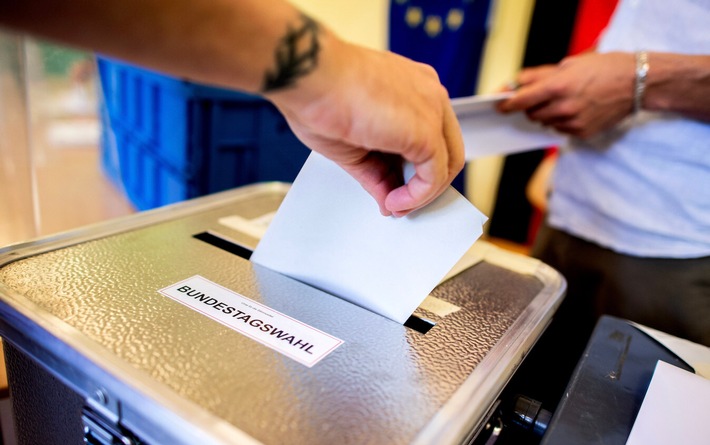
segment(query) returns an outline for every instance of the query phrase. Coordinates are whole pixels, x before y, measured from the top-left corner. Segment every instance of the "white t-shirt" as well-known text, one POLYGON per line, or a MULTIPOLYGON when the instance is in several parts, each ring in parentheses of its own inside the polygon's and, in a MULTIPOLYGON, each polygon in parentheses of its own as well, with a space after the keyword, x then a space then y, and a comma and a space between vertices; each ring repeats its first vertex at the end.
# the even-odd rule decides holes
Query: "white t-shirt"
MULTIPOLYGON (((710 256, 710 122, 688 119, 678 114, 641 111, 637 116, 631 116, 614 130, 589 140, 571 139, 570 146, 563 149, 555 171, 549 216, 550 225, 618 252, 641 257, 684 258, 710 256)), ((598 52, 642 50, 691 54, 710 54, 710 0, 621 0, 598 46, 598 52)), ((650 73, 654 62, 650 57, 650 73)))

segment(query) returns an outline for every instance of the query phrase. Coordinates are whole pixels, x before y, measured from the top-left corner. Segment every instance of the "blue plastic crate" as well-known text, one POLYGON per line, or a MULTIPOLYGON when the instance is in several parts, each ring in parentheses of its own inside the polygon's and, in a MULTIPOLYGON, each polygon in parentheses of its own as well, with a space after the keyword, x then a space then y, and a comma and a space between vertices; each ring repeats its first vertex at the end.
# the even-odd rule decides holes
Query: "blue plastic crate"
POLYGON ((103 91, 101 110, 103 125, 101 144, 103 169, 112 181, 122 187, 133 204, 140 210, 148 209, 254 182, 271 181, 293 181, 310 152, 293 134, 280 112, 269 102, 257 96, 202 85, 177 79, 100 56, 98 60, 99 76, 103 91))

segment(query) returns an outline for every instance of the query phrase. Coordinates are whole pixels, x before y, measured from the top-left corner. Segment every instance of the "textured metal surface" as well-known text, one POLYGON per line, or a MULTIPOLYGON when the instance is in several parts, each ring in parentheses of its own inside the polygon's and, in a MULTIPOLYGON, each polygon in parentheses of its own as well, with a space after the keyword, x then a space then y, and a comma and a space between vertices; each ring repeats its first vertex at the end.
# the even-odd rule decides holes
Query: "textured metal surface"
POLYGON ((542 289, 542 283, 530 276, 525 276, 488 263, 482 262, 465 271, 436 288, 432 294, 437 297, 459 306, 460 310, 441 319, 431 314, 429 318, 439 323, 425 336, 421 336, 412 343, 419 356, 426 357, 419 365, 430 369, 443 395, 460 385, 462 381, 496 344, 530 303, 531 299, 542 289))
MULTIPOLYGON (((226 200, 200 212, 21 259, 0 268, 0 283, 56 320, 56 329, 67 329, 95 345, 99 355, 111 356, 143 373, 151 386, 177 394, 264 443, 344 444, 355 443, 395 444, 412 442, 483 360, 487 359, 503 336, 507 335, 544 287, 540 280, 484 261, 438 287, 433 295, 462 308, 443 318, 425 313, 438 324, 425 335, 244 260, 191 237, 206 230, 218 231, 252 247, 256 240, 217 225, 217 218, 238 214, 250 219, 277 208, 282 195, 268 190, 261 194, 226 200), (308 368, 156 292, 161 288, 197 274, 343 340, 344 344, 313 368, 308 368)), ((492 375, 474 385, 488 385, 501 389, 509 375, 492 375)))

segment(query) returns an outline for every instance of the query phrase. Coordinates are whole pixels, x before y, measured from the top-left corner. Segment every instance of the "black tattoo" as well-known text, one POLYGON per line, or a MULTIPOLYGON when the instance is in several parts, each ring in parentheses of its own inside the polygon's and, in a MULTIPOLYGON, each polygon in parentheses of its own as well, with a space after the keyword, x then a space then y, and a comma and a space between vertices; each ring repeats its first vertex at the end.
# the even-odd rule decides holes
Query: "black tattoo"
POLYGON ((302 25, 296 29, 289 28, 285 35, 280 41, 275 51, 276 68, 266 73, 262 90, 264 92, 271 91, 293 85, 299 77, 305 76, 316 68, 318 61, 318 56, 320 48, 319 39, 319 28, 318 23, 309 17, 301 14, 302 25))

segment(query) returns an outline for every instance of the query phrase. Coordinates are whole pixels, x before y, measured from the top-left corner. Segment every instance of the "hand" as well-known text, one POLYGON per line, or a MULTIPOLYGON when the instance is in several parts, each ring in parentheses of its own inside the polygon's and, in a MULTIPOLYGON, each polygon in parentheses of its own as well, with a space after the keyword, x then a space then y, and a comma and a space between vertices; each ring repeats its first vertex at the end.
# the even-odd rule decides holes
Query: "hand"
POLYGON ((530 119, 552 127, 561 132, 584 138, 590 137, 614 126, 632 112, 635 71, 635 61, 633 53, 590 53, 566 58, 559 65, 547 65, 523 70, 518 76, 517 81, 521 86, 512 97, 500 103, 498 109, 502 112, 525 111, 530 119))
POLYGON ((461 132, 447 93, 433 68, 388 52, 375 51, 340 41, 330 41, 328 45, 324 44, 322 64, 317 71, 302 80, 297 88, 267 95, 284 114, 294 132, 306 145, 337 163, 358 181, 376 200, 383 215, 403 216, 428 204, 444 191, 464 165, 464 152, 461 132), (405 185, 401 176, 404 161, 413 163, 416 173, 405 185))

